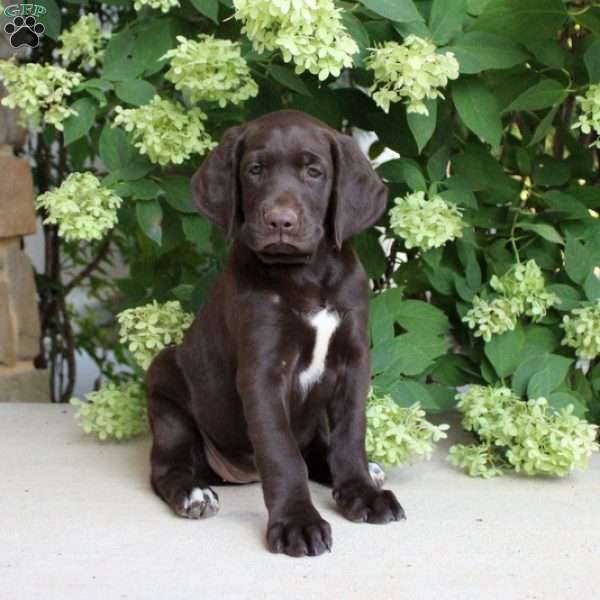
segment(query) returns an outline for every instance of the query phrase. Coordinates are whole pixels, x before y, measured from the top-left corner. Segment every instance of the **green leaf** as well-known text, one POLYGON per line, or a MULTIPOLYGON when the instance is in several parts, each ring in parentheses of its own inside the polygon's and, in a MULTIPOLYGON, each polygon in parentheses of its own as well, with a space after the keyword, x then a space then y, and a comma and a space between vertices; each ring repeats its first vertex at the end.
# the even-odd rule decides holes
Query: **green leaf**
POLYGON ((190 0, 192 5, 202 14, 210 19, 217 24, 219 23, 218 16, 218 6, 219 8, 218 0, 190 0))
POLYGON ((517 41, 549 39, 554 37, 567 18, 567 11, 562 0, 491 0, 485 4, 483 12, 475 22, 474 29, 507 36, 517 41))
POLYGON ((386 344, 379 344, 374 347, 372 355, 374 373, 379 373, 387 371, 398 372, 407 375, 416 375, 422 372, 433 363, 435 359, 447 351, 447 342, 444 338, 430 334, 424 335, 420 332, 410 332, 389 340, 386 344))
POLYGON ((437 100, 427 100, 425 104, 430 114, 425 115, 414 113, 407 113, 407 119, 408 125, 412 133, 418 148, 420 154, 423 149, 431 138, 435 130, 437 119, 437 100))
POLYGON ((553 307, 560 312, 567 312, 579 307, 582 296, 578 290, 566 284, 550 284, 546 289, 550 292, 555 294, 560 298, 561 302, 553 307))
POLYGON ((70 107, 78 112, 64 121, 64 142, 67 146, 86 135, 93 125, 96 118, 97 110, 97 106, 95 102, 89 98, 83 98, 74 102, 70 107))
POLYGON ((211 240, 211 235, 212 227, 206 218, 196 215, 183 215, 181 218, 182 228, 186 239, 194 244, 200 253, 205 253, 210 252, 212 247, 211 240))
POLYGON ((452 86, 452 95, 459 115, 466 126, 478 136, 495 147, 499 146, 502 135, 502 126, 500 112, 495 97, 481 81, 474 79, 461 79, 452 86))
POLYGON ((446 49, 455 54, 459 64, 460 73, 473 74, 492 69, 507 69, 523 62, 528 59, 528 54, 517 44, 508 38, 485 32, 473 31, 466 33, 446 49))
POLYGON ((160 183, 165 193, 165 198, 168 203, 179 212, 188 213, 195 213, 197 212, 192 202, 192 196, 191 192, 190 181, 188 177, 175 175, 162 178, 160 183))
POLYGON ((387 263, 386 256, 379 241, 379 232, 371 229, 354 236, 353 237, 351 243, 357 253, 369 279, 377 279, 383 275, 387 267, 387 263))
POLYGON ((395 316, 402 301, 402 288, 391 288, 380 294, 371 300, 369 305, 370 313, 369 321, 370 325, 372 342, 374 346, 381 346, 394 337, 394 328, 395 316))
POLYGON ((156 90, 154 86, 146 81, 142 80, 127 80, 129 81, 117 82, 115 86, 115 92, 118 98, 125 102, 135 106, 140 106, 148 103, 156 94, 156 90))
POLYGON ((532 137, 527 146, 530 147, 534 145, 546 137, 550 130, 555 117, 559 107, 555 106, 549 111, 539 123, 536 128, 532 137))
POLYGON ((401 158, 388 161, 379 166, 377 170, 382 177, 388 181, 394 183, 405 183, 414 191, 427 191, 427 184, 419 166, 416 162, 410 159, 405 159, 401 158))
POLYGON ((497 374, 501 378, 507 377, 515 371, 519 364, 521 351, 525 342, 525 336, 522 327, 518 326, 512 331, 508 331, 500 335, 493 336, 490 342, 485 343, 484 350, 485 355, 489 359, 497 374))
POLYGON ((400 372, 406 375, 416 375, 420 373, 433 363, 435 359, 447 351, 448 344, 445 338, 419 332, 410 332, 397 337, 394 341, 398 343, 398 349, 395 355, 398 359, 398 365, 400 372))
POLYGON ((163 213, 162 208, 158 200, 151 200, 147 201, 140 201, 136 203, 136 215, 138 224, 144 233, 159 246, 162 244, 162 225, 163 213))
POLYGON ((114 128, 107 124, 103 129, 99 141, 99 154, 106 168, 110 171, 127 166, 137 154, 132 144, 128 141, 126 134, 120 129, 114 128))
POLYGON ((396 382, 390 390, 390 394, 393 400, 401 407, 409 407, 418 401, 424 409, 432 403, 432 399, 428 391, 426 386, 417 382, 409 380, 401 380, 396 382))
POLYGON ((593 265, 590 264, 590 251, 574 237, 568 234, 566 235, 565 259, 565 269, 570 279, 574 282, 581 285, 585 280, 591 271, 593 265))
POLYGON ((504 113, 517 110, 537 110, 554 106, 561 103, 567 97, 568 91, 563 84, 558 81, 551 79, 543 79, 532 87, 521 94, 504 109, 504 113))
POLYGON ((516 227, 536 233, 541 237, 553 243, 564 244, 564 239, 552 225, 540 223, 535 223, 519 222, 516 227))
POLYGON ((313 96, 306 86, 303 80, 290 69, 276 64, 268 65, 268 72, 277 82, 290 89, 304 96, 313 96))
POLYGON ((594 84, 600 82, 600 40, 596 40, 589 46, 584 55, 584 61, 589 77, 589 83, 594 84))
MULTIPOLYGON (((42 16, 40 16, 39 21, 45 26, 44 34, 56 42, 61 32, 61 25, 62 21, 60 8, 59 7, 55 0, 36 0, 35 5, 42 6, 46 9, 46 13, 42 16)), ((7 6, 11 4, 17 4, 7 0, 3 6, 7 6)))
POLYGON ((429 28, 434 42, 439 46, 446 44, 453 36, 461 31, 467 16, 467 4, 466 0, 452 0, 452 3, 447 0, 434 0, 432 6, 429 21, 429 28))
POLYGON ((580 418, 584 418, 588 410, 581 397, 570 393, 560 392, 554 392, 547 398, 550 406, 556 410, 559 410, 565 408, 569 405, 573 405, 573 414, 580 418))
POLYGON ((529 381, 527 385, 527 395, 529 399, 533 399, 541 397, 548 398, 551 393, 563 382, 573 361, 564 357, 557 355, 548 355, 542 369, 534 374, 529 381))
POLYGON ((368 48, 371 46, 369 33, 360 20, 351 12, 345 10, 342 14, 342 22, 345 28, 355 41, 359 48, 359 52, 353 56, 354 65, 358 66, 362 66, 364 58, 369 54, 368 48))
POLYGON ((176 42, 174 30, 179 28, 173 19, 166 17, 160 17, 146 20, 138 21, 135 28, 135 39, 132 46, 131 56, 132 60, 136 65, 140 65, 146 75, 151 75, 161 70, 167 61, 161 58, 169 50, 176 46, 176 42))
POLYGON ((528 384, 533 375, 543 369, 550 355, 549 353, 541 353, 532 356, 521 363, 514 374, 512 380, 512 388, 515 394, 522 398, 525 395, 528 384))
POLYGON ((584 283, 584 289, 587 299, 591 301, 595 300, 600 299, 600 280, 592 270, 587 277, 584 283))
POLYGON ((129 181, 120 183, 113 188, 114 192, 119 196, 123 198, 130 197, 142 200, 149 200, 158 198, 163 192, 162 188, 155 182, 149 179, 140 179, 136 181, 129 181))
POLYGON ((449 322, 445 313, 436 307, 424 301, 409 299, 411 300, 403 300, 397 307, 394 317, 396 322, 409 332, 421 333, 425 335, 437 335, 446 333, 449 328, 449 322))
POLYGON ((389 20, 401 22, 422 21, 423 19, 412 0, 360 0, 364 6, 381 16, 389 20))

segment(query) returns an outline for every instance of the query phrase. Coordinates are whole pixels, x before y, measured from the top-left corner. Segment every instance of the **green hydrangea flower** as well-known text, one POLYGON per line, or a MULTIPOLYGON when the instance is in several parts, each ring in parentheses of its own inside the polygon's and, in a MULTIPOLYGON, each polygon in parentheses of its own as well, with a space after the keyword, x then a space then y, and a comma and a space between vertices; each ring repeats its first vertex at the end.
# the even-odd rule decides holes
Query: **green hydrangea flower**
POLYGON ((474 335, 477 337, 482 337, 484 341, 489 342, 493 335, 498 335, 510 330, 514 330, 516 326, 519 313, 519 305, 518 301, 501 297, 495 298, 489 302, 478 296, 473 296, 473 306, 462 319, 470 328, 475 330, 474 335))
POLYGON ((568 314, 563 317, 562 327, 565 331, 565 336, 561 344, 570 346, 575 349, 575 353, 579 358, 591 360, 600 355, 600 300, 597 300, 595 305, 589 307, 577 308, 573 310, 568 314))
POLYGON ((183 339, 184 334, 191 324, 194 318, 192 314, 184 312, 178 301, 170 301, 160 304, 155 300, 151 303, 140 307, 124 310, 116 316, 120 327, 119 333, 121 343, 125 343, 136 361, 142 369, 147 369, 155 355, 163 348, 170 344, 179 344, 183 339))
POLYGON ((251 76, 248 65, 241 55, 239 44, 225 39, 218 39, 208 35, 198 35, 200 41, 189 40, 182 36, 177 37, 178 47, 167 52, 162 58, 170 60, 170 67, 165 77, 174 84, 176 89, 185 91, 193 102, 218 102, 219 106, 225 107, 227 103, 238 104, 258 94, 258 86, 251 76))
POLYGON ((537 321, 546 315, 548 308, 560 302, 560 298, 556 295, 545 290, 545 281, 541 270, 534 260, 530 260, 526 263, 520 263, 500 278, 494 275, 490 282, 491 287, 503 296, 519 303, 519 313, 527 315, 537 321))
POLYGON ((92 433, 102 440, 113 438, 120 440, 130 438, 148 431, 148 420, 144 388, 142 384, 131 382, 119 384, 108 383, 99 390, 86 395, 87 402, 74 398, 69 402, 79 409, 75 416, 80 420, 83 430, 87 433, 92 433))
POLYGON ((464 392, 457 395, 458 407, 464 414, 462 423, 464 428, 475 433, 480 440, 480 444, 469 446, 458 445, 451 449, 448 459, 453 465, 464 469, 473 476, 491 477, 499 474, 505 469, 510 468, 528 475, 548 475, 563 476, 575 469, 585 468, 591 455, 599 450, 596 440, 598 428, 573 415, 573 405, 557 411, 550 407, 545 398, 531 399, 525 403, 508 388, 496 388, 474 385, 464 392))
POLYGON ((110 36, 110 34, 102 31, 101 26, 96 16, 92 14, 88 14, 83 16, 69 29, 65 31, 58 37, 62 45, 58 52, 61 57, 67 62, 73 62, 81 58, 83 65, 92 67, 96 65, 103 55, 103 47, 105 42, 110 36))
POLYGON ((122 126, 127 132, 132 133, 133 144, 139 149, 140 153, 148 155, 151 162, 163 166, 170 163, 180 164, 189 158, 194 153, 203 154, 217 145, 210 137, 204 126, 207 115, 198 108, 185 108, 181 104, 164 99, 157 95, 147 104, 135 109, 125 109, 119 105, 115 109, 117 114, 114 120, 114 126, 122 126))
POLYGON ((179 0, 134 0, 134 10, 139 11, 146 7, 160 10, 164 13, 168 12, 172 9, 180 6, 179 0))
POLYGON ((407 408, 400 407, 388 394, 378 398, 371 389, 368 397, 367 414, 366 452, 370 460, 386 465, 400 465, 408 462, 413 455, 422 456, 429 459, 434 449, 435 445, 439 440, 447 437, 445 433, 449 426, 445 424, 436 426, 425 419, 425 413, 418 402, 407 408))
POLYGON ((83 78, 82 74, 71 72, 58 66, 30 63, 18 66, 12 60, 0 60, 0 78, 9 92, 2 100, 2 104, 11 108, 18 108, 20 112, 19 121, 23 126, 27 126, 27 119, 33 127, 38 127, 42 122, 53 125, 58 130, 63 130, 63 121, 70 116, 76 114, 76 110, 64 105, 73 88, 81 82, 83 78))
POLYGON ((48 215, 43 223, 58 225, 59 235, 67 241, 88 240, 99 240, 118 222, 117 212, 122 202, 121 198, 117 196, 110 190, 102 186, 97 178, 91 172, 81 173, 76 172, 69 175, 60 187, 52 191, 44 193, 37 198, 37 206, 47 211, 48 215))
POLYGON ((440 246, 453 239, 462 237, 462 231, 465 225, 461 217, 460 208, 453 204, 448 204, 438 195, 431 195, 427 199, 424 192, 420 191, 411 193, 404 197, 395 199, 395 205, 390 211, 390 224, 394 232, 405 240, 405 244, 407 248, 417 247, 425 251, 440 246))
POLYGON ((470 477, 481 477, 487 479, 495 477, 503 474, 504 461, 499 461, 498 456, 493 452, 493 448, 488 444, 473 444, 469 445, 457 444, 450 448, 448 458, 449 462, 454 466, 465 471, 470 477))
POLYGON ((261 53, 265 50, 281 50, 284 62, 294 62, 296 74, 307 71, 323 80, 332 75, 338 78, 342 69, 352 67, 352 56, 358 52, 358 46, 345 29, 341 20, 341 9, 336 8, 333 0, 234 0, 235 17, 243 23, 242 32, 246 34, 256 50, 261 53))
MULTIPOLYGON (((577 120, 572 127, 581 129, 582 133, 587 134, 593 132, 598 136, 600 136, 600 82, 589 86, 584 96, 577 96, 576 100, 581 112, 577 120)), ((591 145, 600 148, 600 137, 598 137, 591 145)))
POLYGON ((549 308, 561 301, 559 296, 545 290, 545 281, 541 270, 533 259, 525 263, 517 264, 501 277, 492 276, 490 286, 500 295, 489 301, 484 300, 478 296, 473 297, 473 306, 462 320, 471 328, 475 330, 475 336, 482 337, 486 342, 490 341, 493 335, 500 334, 515 328, 519 317, 525 315, 532 317, 532 321, 538 321, 546 315, 549 308))
POLYGON ((387 113, 391 103, 403 101, 407 106, 407 112, 428 115, 428 110, 423 100, 444 97, 440 89, 446 87, 449 79, 458 79, 459 71, 459 64, 452 52, 437 53, 435 45, 428 40, 409 34, 403 44, 391 41, 373 50, 364 63, 374 74, 374 82, 370 90, 373 100, 387 113))

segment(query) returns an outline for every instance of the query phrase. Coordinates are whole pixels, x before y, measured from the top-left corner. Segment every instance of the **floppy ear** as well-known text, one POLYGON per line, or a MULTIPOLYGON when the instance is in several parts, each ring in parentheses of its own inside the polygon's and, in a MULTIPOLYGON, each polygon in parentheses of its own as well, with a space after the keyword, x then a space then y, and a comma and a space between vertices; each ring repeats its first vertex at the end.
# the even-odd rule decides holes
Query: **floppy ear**
POLYGON ((335 132, 332 148, 335 170, 335 180, 333 196, 332 218, 334 237, 337 248, 340 249, 344 241, 353 235, 370 227, 377 222, 387 207, 387 187, 374 170, 354 139, 347 135, 335 132))
POLYGON ((192 178, 192 195, 195 206, 200 213, 206 216, 228 236, 232 235, 241 222, 241 209, 239 196, 238 167, 243 127, 235 126, 226 131, 220 144, 209 153, 192 178))

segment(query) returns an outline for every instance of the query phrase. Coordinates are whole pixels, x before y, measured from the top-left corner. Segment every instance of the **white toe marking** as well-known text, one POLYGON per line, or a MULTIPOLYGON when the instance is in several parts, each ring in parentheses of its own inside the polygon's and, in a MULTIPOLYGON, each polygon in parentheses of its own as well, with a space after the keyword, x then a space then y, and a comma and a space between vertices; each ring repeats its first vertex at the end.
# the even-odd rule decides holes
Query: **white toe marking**
POLYGON ((312 386, 319 381, 324 372, 326 359, 331 338, 339 324, 340 318, 337 312, 328 308, 325 308, 307 317, 308 322, 315 330, 316 336, 311 363, 299 376, 299 383, 303 393, 307 393, 312 386))
POLYGON ((186 510, 195 503, 205 503, 214 510, 219 508, 219 503, 215 495, 210 488, 201 488, 197 487, 192 489, 190 495, 185 499, 184 506, 186 510))
POLYGON ((385 472, 381 468, 377 463, 373 462, 368 463, 369 472, 373 481, 378 487, 382 486, 386 478, 385 472))

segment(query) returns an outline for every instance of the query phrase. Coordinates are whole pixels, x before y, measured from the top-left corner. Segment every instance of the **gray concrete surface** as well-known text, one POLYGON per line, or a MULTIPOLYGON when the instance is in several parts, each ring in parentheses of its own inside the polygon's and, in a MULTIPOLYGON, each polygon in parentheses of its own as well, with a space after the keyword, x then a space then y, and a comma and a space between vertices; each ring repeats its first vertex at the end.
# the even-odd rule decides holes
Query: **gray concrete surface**
POLYGON ((151 493, 148 483, 148 438, 126 443, 100 443, 85 435, 75 424, 70 406, 0 404, 0 597, 8 599, 80 600, 147 599, 172 600, 356 599, 524 600, 595 600, 600 598, 600 458, 596 455, 589 470, 560 480, 507 477, 491 481, 473 480, 455 471, 444 462, 445 443, 431 461, 388 472, 388 486, 396 491, 407 512, 408 521, 382 526, 349 523, 336 513, 329 490, 313 483, 313 501, 334 529, 333 552, 322 557, 297 559, 267 553, 263 540, 266 516, 259 484, 217 489, 221 500, 221 514, 204 522, 177 518, 151 493))

